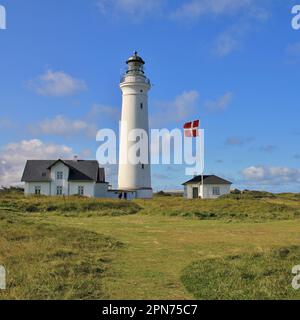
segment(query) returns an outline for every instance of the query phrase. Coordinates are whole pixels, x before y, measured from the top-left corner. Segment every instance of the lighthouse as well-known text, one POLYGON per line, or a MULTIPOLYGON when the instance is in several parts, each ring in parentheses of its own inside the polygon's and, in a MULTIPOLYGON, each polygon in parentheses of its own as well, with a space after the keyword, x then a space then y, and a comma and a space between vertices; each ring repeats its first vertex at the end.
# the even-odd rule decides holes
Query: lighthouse
POLYGON ((151 184, 150 152, 149 143, 149 129, 148 106, 148 93, 151 88, 150 80, 146 76, 144 70, 145 61, 135 52, 127 61, 127 69, 120 82, 120 88, 122 92, 122 111, 120 131, 119 166, 118 186, 120 191, 126 191, 135 193, 136 198, 149 199, 153 197, 153 192, 151 184), (129 159, 130 152, 132 153, 133 147, 142 140, 145 147, 137 151, 137 158, 144 160, 135 162, 129 159), (140 137, 137 136, 135 140, 129 138, 131 134, 139 130, 142 132, 140 137), (139 154, 144 152, 146 154, 139 154))

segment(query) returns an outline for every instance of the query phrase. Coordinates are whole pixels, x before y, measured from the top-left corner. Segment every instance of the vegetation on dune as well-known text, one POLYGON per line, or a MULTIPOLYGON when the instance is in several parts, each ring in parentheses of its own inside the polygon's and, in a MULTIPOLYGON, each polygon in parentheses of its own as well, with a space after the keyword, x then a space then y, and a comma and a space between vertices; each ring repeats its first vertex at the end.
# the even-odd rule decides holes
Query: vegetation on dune
POLYGON ((287 204, 282 201, 275 203, 272 202, 273 197, 260 197, 260 195, 244 195, 238 195, 238 199, 235 195, 229 195, 229 196, 215 200, 203 200, 199 199, 191 200, 187 200, 180 198, 171 198, 167 197, 161 198, 156 198, 145 204, 140 201, 136 202, 143 206, 142 213, 147 215, 160 214, 166 216, 178 216, 188 218, 193 218, 201 220, 226 220, 227 222, 232 221, 248 221, 259 222, 275 220, 286 220, 300 218, 300 202, 297 206, 287 204))
POLYGON ((74 197, 65 198, 61 197, 28 197, 20 196, 13 199, 5 197, 0 197, 0 209, 12 212, 33 213, 58 213, 62 215, 75 217, 90 216, 117 216, 137 213, 141 209, 139 205, 133 202, 128 202, 115 200, 95 199, 74 196, 74 197))
POLYGON ((230 194, 221 196, 221 199, 235 199, 239 200, 248 199, 255 199, 272 198, 276 198, 276 195, 272 193, 263 191, 255 191, 245 190, 242 192, 235 190, 230 193, 230 194))
POLYGON ((0 198, 6 197, 7 198, 13 199, 17 197, 23 197, 24 195, 24 189, 20 187, 0 187, 0 198))
POLYGON ((287 220, 300 218, 300 198, 299 194, 284 194, 276 195, 268 192, 250 191, 245 191, 242 193, 234 193, 227 195, 215 200, 204 200, 200 199, 190 200, 183 199, 182 197, 171 197, 164 193, 160 193, 151 201, 140 200, 130 201, 106 199, 94 199, 76 196, 70 197, 25 197, 17 190, 11 190, 11 192, 4 190, 0 195, 0 210, 4 210, 10 212, 56 214, 74 217, 117 216, 136 214, 139 213, 149 215, 177 216, 183 218, 203 220, 225 220, 226 222, 237 221, 246 221, 259 222, 275 220, 287 220))
POLYGON ((281 193, 283 194, 279 194, 278 193, 277 198, 279 198, 283 200, 299 201, 300 201, 300 193, 281 193))
POLYGON ((292 267, 299 264, 300 246, 292 246, 292 247, 273 250, 269 252, 263 252, 251 254, 233 255, 223 258, 202 260, 193 263, 184 269, 181 278, 188 291, 192 293, 196 299, 207 300, 237 300, 288 299, 300 299, 300 291, 294 290, 291 284, 294 276, 292 274, 292 267))
POLYGON ((285 194, 275 195, 257 192, 236 193, 216 200, 187 200, 162 194, 151 200, 138 200, 132 201, 105 199, 91 199, 80 197, 24 197, 19 190, 1 190, 0 195, 0 265, 4 265, 7 271, 7 291, 0 291, 0 299, 193 299, 300 299, 300 291, 291 290, 292 266, 300 264, 300 219, 300 194, 285 194))
POLYGON ((103 235, 70 227, 58 227, 54 225, 30 221, 20 215, 1 212, 0 217, 0 244, 1 248, 0 255, 1 264, 6 266, 7 273, 7 290, 0 292, 0 299, 101 299, 108 298, 102 284, 103 277, 108 272, 113 253, 123 247, 122 243, 111 238, 103 235))

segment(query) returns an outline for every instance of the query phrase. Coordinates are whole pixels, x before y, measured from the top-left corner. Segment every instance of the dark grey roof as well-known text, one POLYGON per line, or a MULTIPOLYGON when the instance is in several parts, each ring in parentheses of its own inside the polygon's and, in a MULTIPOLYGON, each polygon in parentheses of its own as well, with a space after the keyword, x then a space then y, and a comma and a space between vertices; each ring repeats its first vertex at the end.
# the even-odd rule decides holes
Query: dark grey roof
POLYGON ((26 164, 22 178, 22 181, 27 182, 47 182, 51 181, 50 173, 51 171, 51 167, 60 161, 69 167, 69 181, 84 181, 105 182, 105 172, 103 168, 99 168, 99 163, 95 160, 28 160, 26 164))
MULTIPOLYGON (((217 176, 213 175, 204 175, 203 178, 203 183, 207 185, 212 184, 231 184, 233 183, 217 176)), ((199 176, 197 176, 190 180, 184 183, 183 185, 196 183, 200 183, 202 182, 202 178, 201 175, 199 176)))

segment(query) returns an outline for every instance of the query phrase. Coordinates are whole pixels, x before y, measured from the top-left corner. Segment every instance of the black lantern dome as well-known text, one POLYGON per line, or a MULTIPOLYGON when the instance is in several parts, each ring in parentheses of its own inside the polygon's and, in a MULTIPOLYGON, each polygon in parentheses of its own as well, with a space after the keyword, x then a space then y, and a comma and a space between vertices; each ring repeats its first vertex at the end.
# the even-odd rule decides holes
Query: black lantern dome
POLYGON ((133 56, 130 57, 126 62, 127 64, 131 63, 135 63, 144 65, 145 63, 143 59, 139 56, 138 57, 138 53, 139 52, 135 51, 133 56))
POLYGON ((130 57, 126 62, 128 66, 128 68, 126 72, 127 75, 144 75, 144 65, 145 63, 143 59, 139 56, 137 52, 134 52, 133 56, 130 57))

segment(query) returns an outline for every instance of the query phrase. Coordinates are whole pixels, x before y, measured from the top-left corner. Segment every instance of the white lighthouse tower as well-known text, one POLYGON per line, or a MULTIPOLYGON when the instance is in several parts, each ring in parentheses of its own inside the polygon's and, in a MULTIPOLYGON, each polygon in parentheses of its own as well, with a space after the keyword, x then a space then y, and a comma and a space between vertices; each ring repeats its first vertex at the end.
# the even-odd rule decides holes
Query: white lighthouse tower
MULTIPOLYGON (((145 199, 152 198, 153 192, 151 185, 151 175, 149 145, 149 130, 148 107, 148 92, 151 87, 150 80, 145 76, 144 67, 145 62, 136 52, 127 61, 127 70, 122 79, 120 85, 122 92, 122 115, 120 133, 119 168, 119 179, 118 177, 119 190, 125 191, 134 191, 137 198, 143 198, 145 199), (134 163, 128 159, 133 146, 141 139, 146 143, 146 161, 141 161, 134 163), (141 129, 148 134, 146 136, 138 137, 136 141, 130 141, 133 139, 128 139, 128 135, 135 129, 141 129)), ((145 149, 142 149, 138 152, 145 152, 145 149)))

